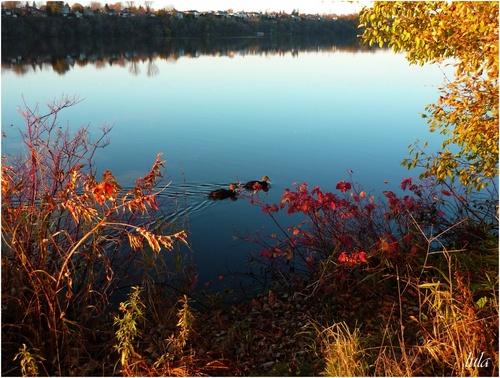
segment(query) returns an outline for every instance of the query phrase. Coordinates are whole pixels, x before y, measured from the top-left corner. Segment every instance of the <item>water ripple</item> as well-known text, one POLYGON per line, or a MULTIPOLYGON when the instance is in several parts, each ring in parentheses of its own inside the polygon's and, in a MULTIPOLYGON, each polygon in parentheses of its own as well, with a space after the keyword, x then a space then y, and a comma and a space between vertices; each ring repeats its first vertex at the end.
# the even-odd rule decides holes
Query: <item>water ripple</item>
MULTIPOLYGON (((228 189, 229 183, 208 183, 198 184, 192 183, 170 184, 165 190, 157 195, 157 200, 161 207, 164 213, 163 220, 169 222, 179 222, 188 216, 192 216, 203 211, 212 206, 217 206, 218 201, 211 199, 208 195, 211 191, 219 189, 228 189)), ((125 191, 130 188, 124 188, 125 191)))

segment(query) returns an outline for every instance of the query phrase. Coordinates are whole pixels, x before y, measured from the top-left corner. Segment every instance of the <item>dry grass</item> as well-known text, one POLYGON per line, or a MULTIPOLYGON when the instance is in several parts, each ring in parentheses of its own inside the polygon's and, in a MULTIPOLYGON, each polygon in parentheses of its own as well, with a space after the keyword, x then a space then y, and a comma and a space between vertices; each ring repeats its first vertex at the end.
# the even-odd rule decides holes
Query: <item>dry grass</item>
MULTIPOLYGON (((490 295, 475 300, 471 290, 471 283, 467 272, 445 248, 441 253, 446 263, 444 271, 436 267, 427 266, 428 270, 437 274, 425 274, 429 281, 417 284, 417 277, 408 277, 404 280, 417 292, 419 313, 414 315, 414 311, 401 303, 406 289, 398 285, 399 303, 394 303, 392 310, 399 315, 386 314, 387 322, 381 332, 381 345, 366 347, 368 335, 357 326, 351 329, 344 323, 337 323, 321 331, 321 339, 324 346, 323 355, 326 364, 323 373, 329 376, 426 376, 430 375, 473 376, 494 376, 498 374, 498 302, 495 289, 498 281, 491 287, 490 295)), ((397 282, 403 281, 399 276, 397 282)))
POLYGON ((355 328, 351 333, 349 327, 345 322, 341 322, 324 329, 319 335, 322 340, 324 345, 322 353, 324 357, 326 364, 324 371, 324 375, 329 376, 347 376, 351 377, 367 375, 366 363, 364 360, 365 352, 361 345, 360 339, 361 335, 359 328, 355 328))

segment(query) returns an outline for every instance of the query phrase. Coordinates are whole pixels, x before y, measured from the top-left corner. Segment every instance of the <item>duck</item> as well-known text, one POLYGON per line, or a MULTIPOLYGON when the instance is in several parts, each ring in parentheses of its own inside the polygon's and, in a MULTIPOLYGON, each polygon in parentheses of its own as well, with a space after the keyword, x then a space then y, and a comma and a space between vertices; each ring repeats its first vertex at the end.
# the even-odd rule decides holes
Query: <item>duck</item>
POLYGON ((261 189, 266 192, 269 190, 269 182, 271 181, 268 176, 263 176, 262 181, 254 180, 247 182, 242 186, 246 189, 253 190, 257 191, 261 189))
POLYGON ((221 199, 219 200, 231 198, 232 200, 236 200, 236 193, 235 189, 237 188, 237 184, 230 184, 229 189, 220 189, 212 191, 208 194, 208 197, 214 199, 214 200, 221 199))

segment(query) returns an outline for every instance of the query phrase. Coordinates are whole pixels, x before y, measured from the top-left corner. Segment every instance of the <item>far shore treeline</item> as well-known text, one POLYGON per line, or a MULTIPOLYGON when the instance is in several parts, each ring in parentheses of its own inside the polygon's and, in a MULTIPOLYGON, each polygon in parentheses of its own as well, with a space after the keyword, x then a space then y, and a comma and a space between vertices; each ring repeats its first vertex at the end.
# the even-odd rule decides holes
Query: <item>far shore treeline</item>
POLYGON ((111 62, 125 58, 133 52, 135 57, 160 57, 166 59, 177 59, 181 56, 215 55, 224 56, 237 53, 250 54, 268 54, 288 52, 296 53, 309 50, 327 50, 332 48, 359 49, 358 38, 358 26, 359 20, 357 15, 333 16, 274 13, 263 13, 233 14, 226 12, 212 12, 201 14, 196 12, 158 11, 151 13, 139 12, 115 13, 105 6, 101 12, 83 8, 81 12, 50 11, 29 7, 12 10, 6 7, 6 2, 2 2, 2 47, 2 67, 22 74, 29 67, 48 63, 52 65, 55 71, 61 74, 69 70, 73 63, 83 64, 104 61, 111 62))
POLYGON ((24 11, 18 10, 17 14, 3 7, 2 12, 2 44, 11 39, 18 39, 108 37, 146 37, 179 38, 195 38, 257 36, 261 37, 308 36, 319 36, 344 40, 356 40, 358 21, 357 14, 341 16, 325 16, 300 14, 270 13, 245 13, 211 12, 207 13, 167 11, 163 10, 152 13, 136 12, 118 13, 106 7, 101 11, 60 13, 29 9, 24 11))

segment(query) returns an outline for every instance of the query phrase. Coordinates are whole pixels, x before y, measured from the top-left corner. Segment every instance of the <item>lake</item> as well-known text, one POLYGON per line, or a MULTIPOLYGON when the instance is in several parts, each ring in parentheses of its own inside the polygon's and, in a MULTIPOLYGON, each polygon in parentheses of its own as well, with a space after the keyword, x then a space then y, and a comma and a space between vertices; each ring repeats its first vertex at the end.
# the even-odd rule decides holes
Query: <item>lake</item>
MULTIPOLYGON (((266 174, 272 181, 272 188, 259 196, 269 203, 279 202, 282 191, 296 182, 319 186, 326 191, 335 191, 336 182, 348 178, 348 170, 352 170, 354 180, 376 196, 384 189, 396 190, 401 178, 418 176, 418 171, 408 171, 399 164, 407 155, 408 145, 417 140, 430 142, 430 149, 440 146, 441 136, 429 134, 426 122, 420 115, 428 104, 438 99, 438 88, 451 68, 434 65, 410 66, 402 54, 394 54, 391 50, 310 42, 280 44, 266 39, 234 39, 217 41, 200 47, 196 41, 162 41, 160 47, 122 48, 108 54, 87 48, 56 56, 2 56, 2 129, 9 137, 2 140, 2 155, 18 150, 20 139, 15 129, 25 126, 16 109, 25 102, 31 107, 68 95, 77 95, 84 101, 60 114, 61 123, 73 128, 90 123, 97 130, 105 123, 113 126, 110 145, 96 155, 98 174, 109 168, 122 187, 129 187, 149 170, 159 151, 166 160, 166 176, 172 181, 170 193, 184 194, 182 205, 188 210, 171 215, 188 227, 192 257, 199 273, 200 286, 209 283, 221 286, 218 276, 247 271, 246 260, 260 247, 236 237, 257 230, 266 234, 276 232, 276 227, 257 207, 244 200, 211 201, 206 194, 215 188, 226 187, 230 182, 260 179, 266 174)), ((279 220, 285 225, 297 223, 279 214, 279 220)))

